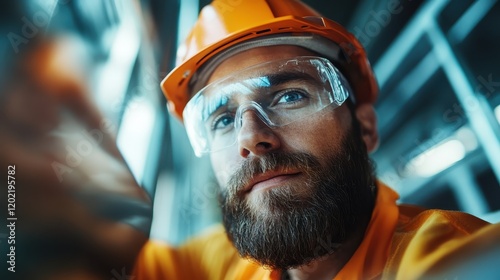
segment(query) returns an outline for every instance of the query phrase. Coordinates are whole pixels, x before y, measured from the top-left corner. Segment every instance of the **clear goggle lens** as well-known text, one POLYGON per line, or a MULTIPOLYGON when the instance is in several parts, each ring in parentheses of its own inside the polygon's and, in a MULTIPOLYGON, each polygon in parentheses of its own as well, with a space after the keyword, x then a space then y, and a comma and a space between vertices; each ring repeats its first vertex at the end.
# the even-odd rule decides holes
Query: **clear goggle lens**
POLYGON ((291 59, 267 62, 247 68, 210 84, 196 93, 186 106, 183 113, 184 121, 190 141, 197 156, 207 153, 221 150, 235 144, 237 140, 239 130, 242 125, 244 113, 249 110, 254 111, 265 124, 272 128, 281 127, 305 118, 317 112, 330 105, 338 107, 349 97, 349 85, 338 69, 329 60, 319 57, 304 56, 291 59))

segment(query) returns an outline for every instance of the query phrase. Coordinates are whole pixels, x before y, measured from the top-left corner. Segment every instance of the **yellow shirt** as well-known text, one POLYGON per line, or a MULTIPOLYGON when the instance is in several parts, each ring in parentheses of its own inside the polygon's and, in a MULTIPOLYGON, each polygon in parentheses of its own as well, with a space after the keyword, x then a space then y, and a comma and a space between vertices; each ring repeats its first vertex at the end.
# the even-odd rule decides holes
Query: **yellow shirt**
MULTIPOLYGON (((419 279, 429 276, 445 279, 461 279, 461 268, 468 268, 467 263, 471 258, 480 258, 486 252, 495 253, 496 257, 500 256, 500 224, 490 224, 466 213, 440 210, 428 210, 412 206, 396 206, 398 195, 391 189, 379 183, 375 207, 363 241, 350 259, 334 279, 419 279)), ((144 246, 137 259, 134 274, 137 279, 201 279, 220 280, 224 279, 277 280, 281 277, 280 272, 267 270, 252 261, 240 258, 236 250, 228 240, 222 226, 217 227, 177 248, 171 247, 164 243, 151 240, 144 246)), ((490 269, 497 271, 500 280, 500 258, 492 258, 498 261, 498 266, 490 269)))

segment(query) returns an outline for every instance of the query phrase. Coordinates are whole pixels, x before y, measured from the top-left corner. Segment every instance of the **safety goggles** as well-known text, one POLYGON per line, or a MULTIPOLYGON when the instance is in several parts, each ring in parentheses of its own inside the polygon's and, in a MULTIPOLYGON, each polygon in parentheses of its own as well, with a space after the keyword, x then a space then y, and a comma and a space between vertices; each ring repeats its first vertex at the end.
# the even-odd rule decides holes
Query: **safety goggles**
POLYGON ((291 59, 272 61, 252 66, 227 76, 208 85, 195 94, 187 104, 183 113, 184 123, 191 143, 195 153, 199 157, 206 153, 219 151, 235 144, 244 121, 244 114, 248 111, 253 111, 260 119, 264 123, 271 128, 276 128, 286 126, 315 114, 329 105, 339 107, 349 96, 350 89, 347 82, 338 69, 328 60, 320 57, 302 56, 291 59))

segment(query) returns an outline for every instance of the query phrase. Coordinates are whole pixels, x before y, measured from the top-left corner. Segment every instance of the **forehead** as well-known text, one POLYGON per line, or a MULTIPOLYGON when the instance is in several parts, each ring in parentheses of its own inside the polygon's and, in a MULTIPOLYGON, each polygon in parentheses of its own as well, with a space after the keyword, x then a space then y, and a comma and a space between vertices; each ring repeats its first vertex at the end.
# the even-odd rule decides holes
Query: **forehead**
POLYGON ((225 60, 217 66, 208 80, 208 84, 227 76, 235 72, 249 67, 255 65, 275 60, 279 60, 301 56, 314 56, 316 54, 301 47, 293 46, 286 46, 271 46, 254 48, 237 54, 225 60))

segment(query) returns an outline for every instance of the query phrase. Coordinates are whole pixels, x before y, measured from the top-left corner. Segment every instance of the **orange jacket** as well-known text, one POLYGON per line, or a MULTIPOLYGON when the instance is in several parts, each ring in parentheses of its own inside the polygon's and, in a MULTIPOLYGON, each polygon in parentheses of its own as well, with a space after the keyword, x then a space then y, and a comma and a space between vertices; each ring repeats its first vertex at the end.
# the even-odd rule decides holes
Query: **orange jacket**
MULTIPOLYGON (((471 259, 479 259, 488 252, 497 254, 492 259, 499 263, 496 269, 487 263, 481 262, 498 275, 493 277, 500 277, 500 238, 500 224, 490 224, 466 213, 440 210, 428 210, 408 205, 396 206, 398 195, 391 189, 379 183, 376 204, 363 241, 354 254, 334 279, 421 279, 429 276, 441 279, 462 279, 464 269, 470 269, 471 259)), ((236 250, 228 240, 222 226, 218 226, 209 232, 186 243, 181 247, 173 248, 161 242, 151 240, 145 245, 136 262, 135 275, 138 279, 208 279, 219 280, 223 279, 278 280, 281 276, 279 272, 267 270, 253 262, 240 258, 236 250)), ((492 272, 488 272, 484 275, 490 276, 492 272)))

